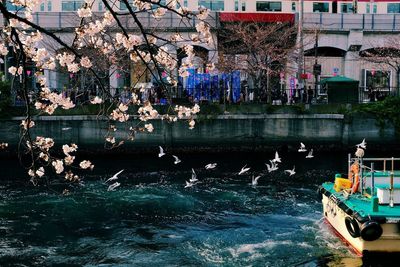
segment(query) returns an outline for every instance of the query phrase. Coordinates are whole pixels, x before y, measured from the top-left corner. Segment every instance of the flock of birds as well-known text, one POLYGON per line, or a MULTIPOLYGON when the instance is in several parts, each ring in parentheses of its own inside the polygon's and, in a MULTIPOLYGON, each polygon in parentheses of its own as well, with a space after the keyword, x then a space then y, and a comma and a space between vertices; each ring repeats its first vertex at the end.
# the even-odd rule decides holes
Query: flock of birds
MULTIPOLYGON (((122 184, 117 181, 118 177, 124 170, 121 170, 115 174, 111 177, 104 182, 107 184, 114 182, 108 186, 108 191, 113 191, 122 184)), ((266 163, 265 164, 269 173, 278 170, 278 163, 282 163, 280 156, 276 150, 274 159, 270 160, 270 164, 266 163)), ((192 175, 189 181, 185 181, 186 183, 184 187, 185 188, 191 187, 198 183, 199 183, 195 170, 192 167, 192 175)), ((207 170, 211 170, 217 168, 217 163, 210 163, 203 167, 207 170)), ((251 168, 246 165, 238 172, 238 175, 243 175, 248 172, 251 168)), ((251 185, 255 186, 258 184, 258 180, 263 176, 261 175, 254 177, 254 174, 251 181, 251 185)), ((293 166, 293 169, 284 170, 284 173, 287 173, 290 177, 296 174, 295 170, 295 166, 293 166)), ((306 146, 302 143, 300 143, 300 147, 298 150, 299 153, 307 152, 306 146)), ((159 145, 159 150, 158 157, 160 158, 166 155, 163 148, 159 145)), ((310 159, 314 157, 313 153, 313 149, 309 149, 306 159, 310 159)), ((174 159, 174 165, 178 164, 182 162, 176 155, 171 155, 174 159)))
MULTIPOLYGON (((276 150, 274 159, 270 160, 269 159, 270 163, 265 163, 268 173, 279 170, 278 163, 282 163, 280 156, 276 150)), ((200 182, 194 169, 192 167, 192 173, 191 177, 189 181, 185 181, 185 188, 191 187, 200 182)), ((356 153, 355 153, 357 157, 363 157, 366 146, 366 142, 364 138, 361 143, 356 145, 357 149, 356 153)), ((122 173, 125 169, 122 169, 104 182, 107 184, 114 181, 118 179, 118 175, 122 173)), ((251 186, 258 186, 258 180, 264 175, 252 176, 251 186)), ((114 191, 121 184, 117 181, 108 186, 108 191, 114 191)), ((243 175, 248 172, 251 168, 246 165, 241 168, 237 175, 243 175)), ((211 170, 217 168, 217 163, 210 163, 204 166, 206 170, 211 170)), ((290 176, 296 175, 295 166, 293 166, 293 169, 284 170, 284 172, 290 176)), ((300 141, 300 147, 298 150, 299 153, 307 152, 306 146, 300 141)), ((159 145, 159 150, 158 157, 160 158, 166 155, 163 148, 159 145)), ((310 159, 314 157, 313 153, 313 149, 310 149, 305 157, 306 159, 310 159)), ((181 163, 181 161, 176 155, 172 155, 175 165, 181 163)))

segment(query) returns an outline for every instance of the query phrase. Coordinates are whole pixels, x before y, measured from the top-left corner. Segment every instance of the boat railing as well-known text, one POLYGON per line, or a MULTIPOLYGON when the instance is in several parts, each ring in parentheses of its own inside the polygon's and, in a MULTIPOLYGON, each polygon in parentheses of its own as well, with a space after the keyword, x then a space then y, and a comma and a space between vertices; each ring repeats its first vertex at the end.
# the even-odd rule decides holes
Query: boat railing
POLYGON ((400 161, 400 158, 396 158, 392 157, 388 158, 352 158, 350 154, 348 155, 349 163, 348 170, 350 174, 352 164, 357 163, 359 164, 359 168, 360 186, 359 190, 361 194, 365 194, 368 187, 370 189, 369 193, 373 196, 375 191, 376 186, 381 186, 387 187, 392 192, 394 189, 395 184, 400 184, 400 172, 395 170, 395 163, 400 161))

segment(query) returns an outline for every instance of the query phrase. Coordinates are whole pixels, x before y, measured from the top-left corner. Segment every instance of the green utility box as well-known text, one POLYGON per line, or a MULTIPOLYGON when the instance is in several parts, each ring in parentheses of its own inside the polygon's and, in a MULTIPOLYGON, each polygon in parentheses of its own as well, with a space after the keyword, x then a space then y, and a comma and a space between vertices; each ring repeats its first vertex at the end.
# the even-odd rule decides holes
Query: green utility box
POLYGON ((334 77, 328 78, 321 80, 321 88, 325 89, 328 95, 328 103, 359 103, 359 81, 349 78, 342 76, 336 76, 334 77))

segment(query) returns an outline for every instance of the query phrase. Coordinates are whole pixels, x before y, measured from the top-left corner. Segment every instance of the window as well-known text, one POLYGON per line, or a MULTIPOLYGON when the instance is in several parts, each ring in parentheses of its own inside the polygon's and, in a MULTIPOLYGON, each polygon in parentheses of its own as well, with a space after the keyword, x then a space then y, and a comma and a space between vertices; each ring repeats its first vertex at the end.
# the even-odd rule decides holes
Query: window
POLYGON ((235 0, 235 11, 239 11, 239 1, 237 0, 235 0))
POLYGON ((314 2, 313 5, 313 12, 329 12, 329 3, 318 2, 314 2))
POLYGON ((24 8, 20 6, 16 6, 11 3, 8 1, 7 0, 6 7, 8 11, 23 11, 24 9, 24 8))
POLYGON ((388 3, 387 6, 387 13, 400 13, 400 3, 388 3))
POLYGON ((242 3, 242 11, 246 11, 246 3, 244 0, 242 3))
POLYGON ((45 5, 46 4, 42 3, 40 5, 40 11, 43 12, 45 11, 45 5))
POLYGON ((99 1, 98 5, 98 9, 99 11, 103 11, 103 2, 101 1, 99 1))
MULTIPOLYGON (((371 7, 371 4, 368 3, 366 7, 366 13, 371 13, 371 9, 370 11, 371 7)), ((377 13, 377 6, 376 4, 372 4, 373 6, 372 5, 373 11, 373 13, 377 13)))
POLYGON ((85 1, 62 1, 61 7, 62 5, 62 11, 76 11, 83 6, 84 2, 85 1))
MULTIPOLYGON (((154 9, 156 9, 160 7, 160 5, 166 5, 166 0, 160 0, 159 4, 153 4, 152 7, 154 9)), ((130 5, 132 6, 132 4, 133 0, 129 1, 130 5)), ((155 1, 153 1, 153 2, 157 2, 155 1)), ((157 1, 158 2, 158 0, 157 1)))
POLYGON ((120 1, 120 5, 119 9, 122 10, 127 10, 127 6, 126 5, 124 2, 120 1))
POLYGON ((296 2, 292 2, 292 12, 296 12, 296 2))
POLYGON ((213 11, 224 11, 224 0, 199 0, 199 6, 204 6, 204 7, 213 11))
POLYGON ((188 0, 184 0, 184 4, 183 2, 184 7, 188 7, 188 0))
POLYGON ((341 13, 353 13, 353 4, 351 3, 342 3, 341 6, 341 13))
POLYGON ((282 6, 281 2, 271 2, 261 1, 257 1, 256 4, 256 10, 259 11, 282 11, 282 6))
POLYGON ((49 1, 47 3, 47 8, 49 12, 52 11, 52 3, 53 2, 49 1))
POLYGON ((367 91, 369 87, 370 88, 382 90, 390 90, 391 80, 391 71, 379 70, 363 70, 365 71, 364 78, 364 82, 365 88, 367 91))

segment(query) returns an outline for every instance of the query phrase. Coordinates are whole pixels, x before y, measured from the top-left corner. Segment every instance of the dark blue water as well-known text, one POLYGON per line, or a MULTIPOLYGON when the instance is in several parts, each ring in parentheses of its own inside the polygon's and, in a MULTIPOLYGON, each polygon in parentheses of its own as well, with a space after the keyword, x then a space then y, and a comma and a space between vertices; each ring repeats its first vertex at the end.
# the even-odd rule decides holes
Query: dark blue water
MULTIPOLYGON (((84 177, 82 185, 72 187, 56 185, 50 189, 33 187, 26 183, 11 181, 3 176, 0 186, 0 266, 310 266, 360 266, 360 262, 329 230, 321 218, 321 205, 315 190, 322 181, 333 179, 334 173, 345 170, 346 155, 327 155, 320 159, 306 160, 297 155, 285 155, 283 164, 280 170, 271 174, 265 173, 263 162, 274 155, 233 153, 228 155, 184 154, 180 165, 174 167, 172 158, 159 159, 153 155, 124 158, 90 158, 96 166, 95 172, 84 177), (119 178, 121 185, 115 192, 107 192, 107 186, 102 181, 122 168, 126 169, 119 178), (253 168, 254 174, 264 173, 257 187, 250 186, 251 175, 237 176, 237 172, 246 163, 253 168), (196 169, 201 183, 191 188, 184 188, 184 181, 189 179, 192 166, 196 169), (285 175, 282 170, 291 168, 295 163, 298 173, 292 177, 285 175), (216 162, 220 164, 216 170, 207 171, 202 167, 209 162, 216 162), (65 188, 70 189, 70 195, 65 196, 60 193, 65 188)), ((2 168, 11 168, 13 163, 3 161, 2 168)))

